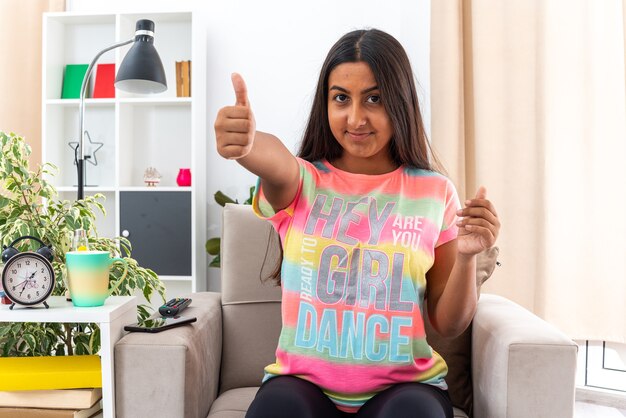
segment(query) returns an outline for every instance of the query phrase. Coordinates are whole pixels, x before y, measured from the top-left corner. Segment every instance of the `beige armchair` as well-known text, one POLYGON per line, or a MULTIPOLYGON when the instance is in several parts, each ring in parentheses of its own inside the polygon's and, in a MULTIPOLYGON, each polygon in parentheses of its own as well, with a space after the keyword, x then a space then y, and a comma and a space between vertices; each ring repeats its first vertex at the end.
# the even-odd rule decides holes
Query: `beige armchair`
MULTIPOLYGON (((270 284, 262 284, 260 278, 273 269, 278 242, 268 242, 271 225, 256 218, 249 206, 228 205, 223 212, 222 263, 222 293, 204 292, 191 295, 193 302, 184 314, 198 317, 197 323, 154 334, 132 333, 122 338, 115 347, 116 404, 118 417, 203 418, 243 418, 260 384, 264 367, 273 361, 281 325, 280 289, 270 284)), ((521 307, 499 296, 482 294, 471 330, 471 373, 473 385, 473 417, 481 418, 573 418, 577 345, 553 327, 521 307)), ((465 411, 455 407, 455 417, 469 417, 465 411)))

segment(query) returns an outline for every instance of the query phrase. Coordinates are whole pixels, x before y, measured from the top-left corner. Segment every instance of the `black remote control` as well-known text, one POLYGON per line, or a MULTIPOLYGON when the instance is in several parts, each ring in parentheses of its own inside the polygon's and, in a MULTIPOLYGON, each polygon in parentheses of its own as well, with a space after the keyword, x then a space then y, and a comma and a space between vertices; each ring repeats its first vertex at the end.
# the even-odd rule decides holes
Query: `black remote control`
POLYGON ((189 298, 173 298, 165 304, 159 308, 159 313, 164 317, 173 317, 180 314, 191 302, 193 300, 189 298))

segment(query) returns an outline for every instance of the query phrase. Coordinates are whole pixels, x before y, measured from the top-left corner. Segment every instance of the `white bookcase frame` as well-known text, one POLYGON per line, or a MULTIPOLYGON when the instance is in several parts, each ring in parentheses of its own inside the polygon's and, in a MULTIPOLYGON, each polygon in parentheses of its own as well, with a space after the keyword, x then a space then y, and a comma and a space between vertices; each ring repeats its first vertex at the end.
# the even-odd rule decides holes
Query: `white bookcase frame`
MULTIPOLYGON (((149 19, 155 21, 155 45, 165 69, 169 89, 163 93, 147 96, 136 95, 116 90, 116 98, 86 98, 85 103, 85 127, 94 142, 101 142, 105 145, 97 152, 98 166, 86 163, 86 195, 105 194, 106 217, 99 216, 96 224, 99 235, 110 237, 120 236, 120 192, 167 191, 191 193, 191 263, 191 276, 160 276, 168 288, 168 298, 186 293, 206 290, 207 257, 204 247, 206 234, 206 36, 190 11, 179 12, 131 13, 45 13, 43 19, 42 93, 42 160, 56 165, 60 171, 50 180, 59 192, 61 199, 76 199, 76 168, 73 162, 73 152, 67 143, 77 140, 79 99, 61 99, 64 69, 67 64, 88 64, 99 51, 113 44, 133 37, 137 19, 149 19), (192 60, 191 97, 176 97, 175 61, 192 60), (158 187, 146 187, 143 182, 144 169, 154 166, 163 175, 158 187), (179 168, 192 168, 192 187, 180 187, 175 183, 179 168)), ((130 45, 106 52, 97 63, 115 63, 117 68, 130 47, 130 45)), ((97 74, 94 70, 91 82, 91 91, 97 74)))

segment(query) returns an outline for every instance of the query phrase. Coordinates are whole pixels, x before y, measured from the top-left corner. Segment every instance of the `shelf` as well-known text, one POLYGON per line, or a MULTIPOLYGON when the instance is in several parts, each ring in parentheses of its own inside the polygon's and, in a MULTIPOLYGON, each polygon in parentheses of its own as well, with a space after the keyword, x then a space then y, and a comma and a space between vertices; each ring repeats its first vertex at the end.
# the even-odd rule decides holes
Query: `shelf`
MULTIPOLYGON (((92 187, 86 186, 84 190, 86 194, 105 193, 110 193, 115 192, 116 189, 112 187, 92 187)), ((77 186, 57 186, 56 189, 59 193, 64 192, 77 192, 77 186)))
POLYGON ((171 281, 182 282, 191 281, 193 277, 187 276, 168 276, 160 275, 159 278, 163 281, 171 281))
MULTIPOLYGON (((192 102, 191 97, 164 97, 162 98, 157 98, 153 99, 149 98, 122 98, 118 99, 119 103, 124 104, 144 105, 155 106, 163 105, 172 106, 181 105, 179 106, 190 105, 192 102)), ((168 89, 172 87, 169 85, 168 89)))
MULTIPOLYGON (((129 186, 125 187, 116 188, 112 187, 85 187, 85 194, 100 193, 112 193, 118 190, 120 191, 147 192, 189 192, 193 190, 193 187, 165 186, 164 187, 158 186, 154 187, 142 186, 129 186)), ((77 186, 57 186, 56 189, 59 193, 68 192, 77 192, 77 186)))
MULTIPOLYGON (((96 106, 114 106, 116 99, 112 98, 99 98, 97 99, 87 98, 84 103, 86 108, 96 106)), ((79 99, 46 99, 46 105, 62 106, 73 107, 77 107, 81 104, 79 99)))
POLYGON ((107 298, 104 305, 99 307, 74 307, 72 303, 67 301, 64 296, 51 296, 46 300, 50 308, 47 309, 41 305, 31 308, 18 306, 11 310, 9 309, 9 305, 0 305, 0 322, 57 322, 61 323, 65 322, 88 323, 93 322, 108 323, 119 317, 129 309, 133 309, 136 304, 136 296, 111 296, 107 298))
POLYGON ((120 106, 119 131, 120 136, 119 169, 119 187, 132 187, 144 184, 144 172, 149 166, 157 169, 161 176, 159 187, 177 187, 176 180, 180 168, 191 168, 193 177, 195 169, 192 165, 192 115, 191 108, 187 106, 179 106, 164 102, 162 105, 155 106, 150 103, 143 105, 125 103, 120 106))
POLYGON ((158 186, 154 187, 142 186, 129 186, 125 187, 120 187, 119 189, 120 191, 143 192, 188 192, 192 191, 192 187, 167 186, 158 186))
MULTIPOLYGON (((174 106, 184 106, 191 105, 192 101, 191 97, 162 97, 158 98, 86 98, 84 102, 86 108, 94 106, 112 106, 118 103, 123 104, 144 105, 157 106, 161 105, 174 106)), ((46 105, 73 107, 78 107, 80 104, 80 99, 46 99, 46 105)))
POLYGON ((51 20, 65 25, 69 25, 77 23, 84 25, 113 24, 115 23, 115 15, 110 13, 101 13, 85 14, 78 12, 53 12, 47 13, 47 17, 51 20))
MULTIPOLYGON (((137 20, 142 19, 149 19, 154 21, 158 23, 173 23, 180 22, 185 23, 189 22, 192 18, 191 13, 186 11, 179 11, 181 12, 153 13, 124 13, 122 19, 128 24, 126 25, 134 28, 134 24, 137 20)), ((155 29, 158 31, 158 27, 155 29)))

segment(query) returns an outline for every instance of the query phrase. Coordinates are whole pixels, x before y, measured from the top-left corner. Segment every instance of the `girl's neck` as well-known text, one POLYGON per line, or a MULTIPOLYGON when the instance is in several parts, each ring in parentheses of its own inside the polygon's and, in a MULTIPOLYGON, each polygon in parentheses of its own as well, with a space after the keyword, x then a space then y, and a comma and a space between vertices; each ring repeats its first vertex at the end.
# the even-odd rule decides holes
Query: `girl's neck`
POLYGON ((354 174, 377 175, 385 174, 393 171, 397 169, 399 165, 390 159, 386 161, 382 161, 379 159, 352 159, 340 157, 332 161, 329 161, 334 167, 340 170, 354 174))

